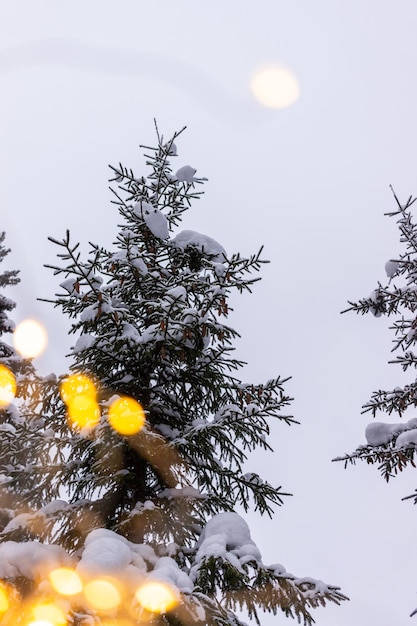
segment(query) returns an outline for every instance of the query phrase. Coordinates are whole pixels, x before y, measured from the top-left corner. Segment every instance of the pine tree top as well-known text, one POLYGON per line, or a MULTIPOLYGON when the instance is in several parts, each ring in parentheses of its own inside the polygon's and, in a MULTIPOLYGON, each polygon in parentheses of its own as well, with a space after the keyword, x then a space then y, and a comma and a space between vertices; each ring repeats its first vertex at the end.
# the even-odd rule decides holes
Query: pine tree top
MULTIPOLYGON (((279 610, 309 625, 313 622, 310 609, 330 601, 338 603, 346 599, 338 587, 288 573, 282 565, 265 565, 244 519, 234 509, 248 510, 251 506, 270 516, 286 495, 279 486, 271 485, 248 467, 253 449, 271 450, 268 438, 271 418, 291 425, 296 420, 282 412, 291 402, 284 389, 286 379, 276 376, 264 383, 243 383, 238 376, 244 363, 234 357, 234 342, 239 335, 228 323, 230 293, 251 290, 263 262, 260 251, 247 258, 237 253, 231 255, 212 237, 190 230, 179 230, 182 215, 200 195, 203 181, 189 164, 175 169, 170 163, 176 156, 177 133, 166 143, 159 134, 156 148, 145 148, 148 176, 138 175, 120 165, 113 168, 114 202, 120 214, 120 224, 111 250, 93 242, 85 259, 68 231, 62 240, 50 238, 58 247, 59 264, 49 266, 61 280, 58 293, 50 301, 72 320, 71 332, 75 337, 69 374, 43 380, 36 393, 23 407, 23 428, 27 428, 26 465, 22 464, 19 440, 10 433, 14 448, 6 466, 0 466, 6 493, 17 499, 0 534, 0 577, 7 577, 1 566, 7 562, 12 582, 22 577, 21 593, 38 585, 34 568, 25 568, 27 555, 34 553, 47 573, 57 564, 71 564, 87 585, 102 575, 127 599, 118 605, 118 616, 130 624, 144 618, 151 623, 241 625, 235 611, 243 607, 258 624, 258 608, 274 613, 279 610), (148 608, 142 594, 144 583, 164 583, 177 599, 161 611, 148 608)), ((87 602, 86 591, 79 605, 70 604, 70 624, 105 623, 105 614, 87 602)), ((10 617, 18 621, 21 604, 10 617)))
POLYGON ((71 332, 78 336, 71 354, 73 371, 90 375, 97 383, 101 417, 93 438, 86 439, 81 432, 74 454, 77 458, 79 478, 71 494, 76 500, 91 496, 94 489, 90 476, 91 459, 100 456, 104 464, 94 466, 100 490, 100 507, 106 507, 109 527, 130 537, 143 538, 139 518, 145 518, 148 532, 178 543, 193 541, 208 515, 233 509, 238 505, 248 508, 252 499, 257 510, 272 514, 273 504, 282 504, 282 488, 271 486, 256 474, 243 469, 250 452, 256 448, 271 449, 267 440, 270 418, 277 418, 289 424, 294 420, 280 411, 291 401, 284 391, 284 379, 277 377, 263 384, 242 383, 237 376, 243 364, 233 356, 233 343, 239 333, 226 323, 230 309, 228 299, 233 290, 250 290, 262 265, 261 250, 247 259, 238 253, 228 256, 223 246, 212 238, 194 231, 178 229, 183 214, 202 193, 196 189, 204 182, 190 165, 174 170, 170 162, 176 155, 177 132, 168 143, 159 136, 156 148, 146 147, 146 164, 151 170, 147 176, 138 176, 121 165, 112 169, 119 191, 112 189, 121 221, 113 249, 108 250, 92 242, 90 256, 85 261, 68 233, 63 240, 52 239, 59 247, 62 264, 51 266, 56 274, 64 277, 53 303, 73 320, 71 332), (137 436, 124 440, 108 426, 109 406, 116 396, 127 396, 139 402, 146 413, 146 425, 137 436), (155 447, 169 460, 161 467, 144 451, 155 447), (175 501, 181 502, 177 519, 173 512, 175 501), (152 502, 153 512, 143 509, 143 502, 152 502))

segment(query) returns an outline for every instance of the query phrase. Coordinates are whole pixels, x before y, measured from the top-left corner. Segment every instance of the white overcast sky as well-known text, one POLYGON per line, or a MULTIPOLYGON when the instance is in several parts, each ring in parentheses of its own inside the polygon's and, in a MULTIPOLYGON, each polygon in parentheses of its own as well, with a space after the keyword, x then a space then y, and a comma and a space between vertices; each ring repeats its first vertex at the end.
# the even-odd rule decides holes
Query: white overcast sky
MULTIPOLYGON (((46 236, 61 237, 69 227, 75 240, 111 244, 118 219, 107 186, 108 164, 120 161, 142 174, 143 166, 139 144, 154 142, 153 117, 166 136, 185 125, 189 128, 178 142, 178 166, 191 164, 208 180, 205 197, 188 213, 185 226, 214 237, 230 252, 250 253, 263 244, 270 262, 252 296, 236 298, 233 322, 242 335, 237 354, 248 362, 244 380, 260 382, 278 374, 293 376, 287 390, 296 398, 291 410, 302 424, 290 429, 281 425, 272 429, 273 454, 258 455, 247 465, 294 494, 271 520, 250 516, 251 531, 267 562, 282 562, 289 571, 341 585, 352 600, 341 607, 316 610, 317 626, 413 625, 408 615, 417 605, 415 508, 400 498, 417 488, 415 472, 407 472, 387 487, 374 468, 362 466, 345 470, 330 459, 363 443, 367 419, 359 411, 374 389, 399 385, 408 379, 388 363, 391 338, 387 320, 339 314, 348 300, 368 295, 384 276, 384 263, 400 251, 395 223, 382 215, 394 207, 389 183, 402 199, 417 192, 415 144, 416 134, 417 4, 412 0, 224 0, 198 1, 82 0, 1 0, 0 5, 0 226, 13 250, 8 266, 21 268, 22 286, 14 292, 19 302, 16 321, 31 316, 43 320, 51 341, 39 364, 42 370, 64 372, 68 322, 58 312, 35 298, 52 296, 58 284, 43 264, 55 262, 55 249, 46 236), (269 63, 285 64, 299 78, 301 99, 289 109, 270 111, 253 101, 248 85, 255 70, 269 63)), ((289 623, 280 615, 263 619, 264 626, 289 623)))

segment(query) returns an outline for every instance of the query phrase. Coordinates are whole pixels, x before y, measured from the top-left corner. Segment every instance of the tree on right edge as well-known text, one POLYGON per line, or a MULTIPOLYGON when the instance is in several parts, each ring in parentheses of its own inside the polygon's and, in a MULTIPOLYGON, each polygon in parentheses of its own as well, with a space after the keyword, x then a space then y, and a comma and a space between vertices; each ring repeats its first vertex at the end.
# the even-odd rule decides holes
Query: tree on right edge
MULTIPOLYGON (((413 371, 417 365, 417 355, 414 351, 417 343, 417 224, 413 213, 414 205, 417 199, 411 196, 402 204, 392 189, 397 209, 385 215, 396 218, 403 249, 398 255, 385 263, 387 278, 386 284, 379 283, 369 296, 356 302, 349 301, 349 308, 342 312, 353 311, 361 315, 370 313, 377 317, 384 315, 395 318, 390 327, 394 334, 392 352, 396 352, 396 358, 389 362, 400 366, 404 372, 413 371)), ((407 421, 391 421, 394 415, 401 419, 406 411, 417 406, 417 380, 414 372, 409 383, 389 390, 378 390, 373 392, 369 401, 362 406, 362 413, 370 413, 374 419, 379 413, 391 417, 390 422, 373 421, 366 426, 365 433, 366 443, 358 446, 354 452, 333 459, 344 462, 345 466, 361 461, 376 466, 384 480, 388 482, 409 466, 415 467, 415 457, 417 446, 417 418, 413 417, 407 421)), ((414 493, 402 499, 412 499, 417 505, 417 488, 414 493)), ((417 608, 411 614, 417 614, 417 608)))

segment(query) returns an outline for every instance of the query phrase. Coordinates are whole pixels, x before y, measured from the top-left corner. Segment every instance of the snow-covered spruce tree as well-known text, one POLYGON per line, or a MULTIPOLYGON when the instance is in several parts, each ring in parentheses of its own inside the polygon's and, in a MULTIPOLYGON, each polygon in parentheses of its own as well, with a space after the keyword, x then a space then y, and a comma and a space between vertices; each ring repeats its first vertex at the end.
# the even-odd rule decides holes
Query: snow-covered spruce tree
MULTIPOLYGON (((41 382, 30 360, 22 358, 12 346, 5 339, 4 335, 11 334, 16 326, 8 314, 16 307, 15 303, 3 291, 0 295, 0 385, 1 389, 0 410, 0 532, 4 529, 10 521, 27 509, 26 497, 28 492, 33 500, 32 489, 34 485, 31 475, 31 461, 36 450, 42 450, 44 442, 43 437, 39 436, 37 420, 26 420, 28 413, 35 409, 41 382)), ((19 283, 18 270, 5 270, 0 275, 0 286, 2 290, 11 288, 19 283)), ((0 262, 4 261, 10 250, 4 246, 5 232, 0 234, 0 262)), ((20 541, 28 537, 25 530, 20 528, 15 535, 20 541)))
MULTIPOLYGON (((397 352, 397 357, 389 363, 400 365, 404 373, 417 367, 417 357, 414 351, 417 341, 417 227, 414 204, 417 198, 410 197, 403 205, 393 191, 396 206, 396 210, 385 215, 396 217, 403 249, 396 258, 391 259, 384 264, 388 280, 385 285, 378 283, 377 287, 368 297, 355 302, 349 302, 350 307, 344 312, 351 311, 362 314, 371 313, 376 317, 383 315, 396 316, 390 328, 394 333, 392 352, 397 352)), ((417 418, 413 417, 405 421, 373 421, 366 426, 365 433, 366 443, 361 445, 353 452, 336 458, 335 461, 343 461, 346 467, 360 460, 377 467, 382 476, 387 482, 396 476, 408 466, 415 467, 415 457, 417 446, 417 418)), ((370 399, 362 408, 362 413, 370 413, 374 418, 379 414, 393 415, 401 419, 408 409, 417 407, 417 379, 414 373, 408 384, 395 387, 391 390, 380 390, 373 392, 370 399)), ((414 493, 403 498, 404 500, 411 499, 417 504, 417 488, 414 493)), ((417 615, 417 607, 411 614, 417 615)))
MULTIPOLYGON (((39 572, 33 575, 33 594, 49 593, 44 570, 53 563, 72 562, 85 580, 101 575, 123 585, 123 602, 113 611, 128 624, 141 623, 144 613, 152 623, 242 625, 235 611, 243 608, 258 623, 258 609, 274 613, 278 610, 307 624, 314 623, 309 610, 330 601, 339 603, 347 598, 335 587, 313 579, 295 577, 279 565, 265 565, 244 519, 234 511, 237 507, 247 511, 251 505, 262 514, 272 515, 274 505, 281 505, 284 492, 243 468, 249 453, 256 448, 268 450, 269 421, 274 418, 291 425, 293 418, 280 412, 290 403, 280 376, 263 384, 244 384, 236 377, 243 363, 233 357, 233 343, 238 333, 227 324, 230 293, 250 290, 262 263, 260 252, 247 259, 236 253, 229 257, 221 245, 209 237, 190 230, 177 231, 183 213, 200 194, 198 187, 203 181, 189 165, 172 170, 171 161, 176 155, 177 132, 167 143, 159 135, 157 148, 145 148, 149 176, 138 176, 121 165, 112 168, 119 190, 113 191, 121 222, 112 251, 93 243, 86 261, 67 233, 63 240, 51 239, 59 248, 60 265, 50 267, 61 277, 60 290, 52 302, 73 320, 71 331, 75 336, 71 369, 79 378, 74 387, 81 397, 85 394, 85 375, 95 383, 96 395, 92 410, 99 423, 83 428, 73 426, 57 390, 49 394, 42 412, 44 445, 39 463, 33 463, 33 511, 15 518, 4 530, 0 547, 0 576, 13 580, 2 572, 1 558, 4 545, 16 570, 23 571, 22 557, 10 548, 9 533, 23 528, 34 541, 25 544, 43 558, 43 581, 38 589, 39 572), (124 436, 115 430, 110 413, 116 401, 137 400, 147 415, 142 430, 124 436), (158 613, 142 603, 139 591, 147 581, 162 581, 171 588, 178 602, 158 613)), ((65 608, 68 624, 105 623, 106 615, 79 594, 65 608)))
MULTIPOLYGON (((386 286, 379 283, 376 289, 368 297, 355 302, 349 302, 350 308, 343 312, 352 311, 363 314, 371 312, 376 317, 384 315, 397 317, 390 328, 394 333, 392 353, 397 351, 397 356, 391 363, 400 365, 404 371, 417 366, 417 358, 413 351, 417 341, 417 226, 412 211, 415 198, 409 197, 406 203, 402 205, 394 192, 397 209, 387 215, 396 217, 400 233, 400 241, 404 246, 404 250, 396 258, 386 262, 385 268, 388 279, 386 286)), ((355 452, 334 459, 344 461, 346 466, 361 460, 377 465, 384 479, 388 481, 409 465, 415 466, 414 461, 417 442, 417 419, 413 418, 408 421, 390 423, 374 421, 367 425, 365 432, 366 444, 359 446, 355 452)), ((406 410, 417 405, 417 380, 414 375, 412 382, 404 386, 397 386, 392 390, 379 390, 374 392, 369 400, 363 407, 363 413, 371 413, 374 418, 379 412, 402 417, 406 410)), ((417 495, 411 495, 407 497, 417 502, 417 495)))
MULTIPOLYGON (((15 384, 15 375, 20 372, 22 363, 12 346, 3 341, 4 334, 13 332, 15 327, 13 322, 9 317, 9 313, 16 307, 15 303, 3 293, 0 293, 0 353, 2 401, 0 403, 0 427, 1 431, 0 444, 0 464, 7 463, 11 448, 14 442, 14 428, 11 423, 15 415, 13 406, 9 401, 12 395, 15 384)), ((10 519, 11 509, 14 500, 9 492, 0 486, 0 528, 4 527, 10 519)), ((11 270, 0 273, 0 289, 16 285, 19 281, 17 271, 11 270)), ((5 234, 3 231, 0 235, 0 262, 3 262, 10 251, 4 246, 5 234)))

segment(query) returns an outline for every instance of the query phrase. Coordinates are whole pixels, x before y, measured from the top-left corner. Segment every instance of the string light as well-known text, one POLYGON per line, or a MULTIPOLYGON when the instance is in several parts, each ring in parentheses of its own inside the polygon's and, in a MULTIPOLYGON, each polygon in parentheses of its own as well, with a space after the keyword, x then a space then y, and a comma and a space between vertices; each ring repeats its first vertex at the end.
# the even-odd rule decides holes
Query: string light
POLYGON ((135 596, 141 606, 150 612, 157 613, 164 613, 175 607, 179 601, 179 596, 178 591, 166 584, 158 581, 151 581, 145 583, 138 588, 135 594, 135 596))
POLYGON ((67 626, 67 621, 63 612, 58 606, 52 603, 42 603, 34 606, 31 611, 31 621, 29 621, 28 626, 67 626))
POLYGON ((77 594, 82 591, 82 583, 80 578, 75 571, 70 568, 59 568, 49 572, 49 579, 55 591, 62 595, 69 596, 77 594))
POLYGON ((6 585, 2 583, 0 583, 0 616, 8 610, 10 606, 10 602, 9 595, 6 585))
POLYGON ((6 407, 8 405, 12 402, 15 396, 16 390, 16 381, 14 376, 12 372, 4 365, 0 364, 0 408, 6 407))
POLYGON ((90 605, 93 608, 100 611, 108 611, 117 608, 121 602, 121 593, 114 583, 105 579, 94 579, 85 585, 84 590, 84 595, 87 601, 90 605))
POLYGON ((13 343, 15 348, 23 358, 34 358, 40 355, 45 350, 48 340, 47 333, 43 325, 38 321, 31 319, 27 319, 18 324, 13 335, 13 343))
POLYGON ((62 381, 60 388, 60 394, 62 399, 67 405, 74 401, 78 396, 87 396, 96 399, 97 392, 96 390, 96 386, 93 380, 84 374, 80 373, 76 373, 69 376, 62 381))
POLYGON ((114 401, 109 408, 108 417, 111 427, 122 435, 131 435, 135 434, 141 430, 145 423, 145 413, 140 403, 132 398, 123 396, 114 401))
POLYGON ((67 417, 71 426, 78 429, 89 428, 94 428, 98 423, 100 419, 100 408, 96 400, 97 392, 95 382, 83 373, 76 373, 65 378, 62 382, 60 388, 60 393, 61 397, 67 406, 67 417))

